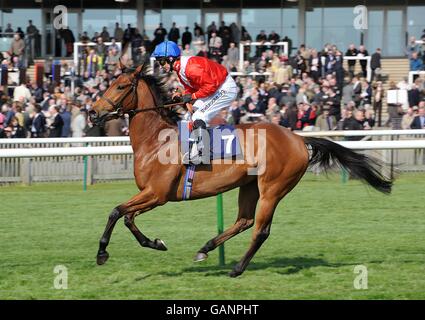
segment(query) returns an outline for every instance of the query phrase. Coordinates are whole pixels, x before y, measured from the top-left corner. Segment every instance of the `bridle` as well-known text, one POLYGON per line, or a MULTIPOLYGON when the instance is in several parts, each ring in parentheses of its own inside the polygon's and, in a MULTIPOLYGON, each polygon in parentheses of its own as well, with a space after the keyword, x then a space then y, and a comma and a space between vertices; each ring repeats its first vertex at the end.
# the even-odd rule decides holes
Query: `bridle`
MULTIPOLYGON (((136 98, 136 107, 138 103, 138 98, 137 89, 140 78, 137 75, 130 84, 124 85, 131 87, 122 97, 119 101, 115 103, 110 99, 102 95, 99 95, 99 98, 107 102, 111 106, 113 111, 107 112, 100 116, 93 110, 89 112, 90 121, 96 125, 103 125, 107 121, 116 118, 121 118, 128 114, 130 119, 140 112, 156 111, 159 109, 166 109, 185 104, 182 102, 172 103, 163 105, 140 109, 135 109, 124 111, 122 106, 125 99, 132 93, 132 101, 136 98)), ((156 96, 152 94, 151 89, 148 85, 150 91, 154 98, 156 96)), ((156 100, 154 104, 157 104, 156 100)))

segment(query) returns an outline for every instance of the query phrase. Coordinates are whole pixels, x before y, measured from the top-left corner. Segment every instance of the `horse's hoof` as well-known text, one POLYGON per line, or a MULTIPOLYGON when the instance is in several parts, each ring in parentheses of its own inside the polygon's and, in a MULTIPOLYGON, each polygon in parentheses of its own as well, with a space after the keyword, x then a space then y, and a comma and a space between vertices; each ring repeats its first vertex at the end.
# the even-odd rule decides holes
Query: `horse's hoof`
POLYGON ((243 272, 235 270, 232 270, 229 274, 229 276, 233 278, 237 277, 243 273, 243 272))
POLYGON ((155 245, 155 248, 158 250, 162 251, 166 251, 168 250, 165 244, 165 242, 159 239, 155 239, 154 241, 155 245))
POLYGON ((108 260, 109 256, 110 255, 106 252, 105 252, 101 254, 98 254, 97 257, 97 263, 98 265, 102 265, 108 260))
POLYGON ((196 262, 200 262, 205 260, 209 257, 208 256, 206 253, 198 252, 194 258, 195 263, 196 262))

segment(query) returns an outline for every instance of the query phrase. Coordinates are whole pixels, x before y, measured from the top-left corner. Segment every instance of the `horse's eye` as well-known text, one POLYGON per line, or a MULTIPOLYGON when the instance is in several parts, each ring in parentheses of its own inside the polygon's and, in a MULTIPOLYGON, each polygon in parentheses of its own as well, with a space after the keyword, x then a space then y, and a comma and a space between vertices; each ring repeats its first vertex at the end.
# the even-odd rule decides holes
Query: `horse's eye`
POLYGON ((117 90, 123 90, 124 88, 124 86, 120 85, 118 85, 117 88, 117 90))

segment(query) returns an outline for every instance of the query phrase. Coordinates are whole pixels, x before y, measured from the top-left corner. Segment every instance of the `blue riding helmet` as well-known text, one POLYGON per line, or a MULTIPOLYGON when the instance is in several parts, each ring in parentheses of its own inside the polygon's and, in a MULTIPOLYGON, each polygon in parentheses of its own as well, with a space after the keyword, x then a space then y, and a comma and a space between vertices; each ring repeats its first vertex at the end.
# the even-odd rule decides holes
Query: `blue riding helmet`
POLYGON ((152 57, 158 58, 163 57, 171 57, 175 58, 180 57, 181 53, 180 49, 176 43, 172 41, 164 41, 156 46, 154 52, 152 53, 152 57))

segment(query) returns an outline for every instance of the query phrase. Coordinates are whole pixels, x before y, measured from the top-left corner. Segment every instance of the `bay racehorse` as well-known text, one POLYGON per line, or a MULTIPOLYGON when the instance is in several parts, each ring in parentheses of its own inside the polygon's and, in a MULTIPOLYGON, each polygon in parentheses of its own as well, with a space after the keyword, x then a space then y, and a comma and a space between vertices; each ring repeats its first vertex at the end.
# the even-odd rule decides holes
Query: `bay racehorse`
MULTIPOLYGON (((351 175, 365 182, 383 193, 391 193, 392 181, 381 173, 382 163, 364 155, 355 152, 329 140, 320 138, 302 137, 283 127, 271 123, 257 122, 259 123, 238 125, 237 128, 243 133, 250 129, 256 134, 263 128, 266 133, 266 150, 255 138, 253 145, 248 146, 246 141, 240 139, 243 149, 250 147, 255 151, 254 165, 265 168, 263 173, 258 175, 247 174, 248 169, 252 167, 252 162, 240 163, 233 162, 226 164, 213 160, 211 164, 198 166, 193 184, 191 199, 198 199, 213 196, 239 187, 239 211, 235 223, 222 233, 208 241, 196 254, 194 260, 201 261, 207 258, 209 252, 229 239, 254 225, 251 243, 246 253, 229 274, 232 278, 242 274, 258 249, 269 236, 274 212, 280 200, 296 186, 310 165, 318 165, 325 169, 336 164, 346 169, 351 175)), ((177 135, 176 112, 162 107, 168 97, 163 82, 158 75, 152 75, 147 72, 149 67, 142 65, 130 71, 124 71, 94 104, 89 114, 93 123, 97 124, 128 113, 130 117, 129 133, 134 156, 134 175, 137 186, 140 191, 129 200, 115 207, 110 215, 99 245, 96 264, 103 265, 110 256, 106 250, 115 224, 123 216, 125 224, 133 234, 141 246, 159 250, 167 250, 164 242, 158 239, 151 240, 140 231, 134 222, 137 215, 149 211, 170 201, 182 201, 185 175, 187 168, 184 164, 162 164, 158 155, 165 142, 157 138, 162 130, 173 130, 177 135)))

